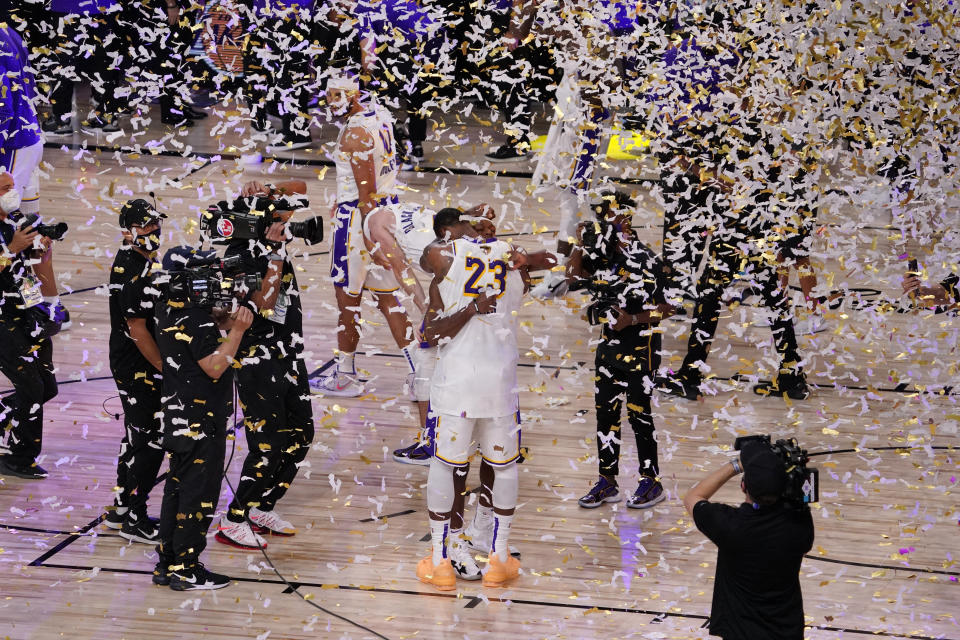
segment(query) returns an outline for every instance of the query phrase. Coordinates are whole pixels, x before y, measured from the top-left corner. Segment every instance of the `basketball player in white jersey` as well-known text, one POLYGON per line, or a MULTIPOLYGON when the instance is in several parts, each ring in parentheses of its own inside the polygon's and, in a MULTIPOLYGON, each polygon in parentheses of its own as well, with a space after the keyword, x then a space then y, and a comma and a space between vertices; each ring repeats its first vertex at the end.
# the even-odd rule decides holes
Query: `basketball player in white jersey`
POLYGON ((465 471, 474 447, 478 445, 484 461, 494 468, 493 501, 493 533, 487 570, 483 576, 483 586, 500 587, 518 575, 519 561, 510 555, 508 538, 517 498, 520 434, 516 369, 518 357, 516 333, 517 317, 525 283, 516 268, 524 265, 545 269, 557 264, 554 256, 544 253, 529 257, 502 240, 463 236, 450 242, 429 247, 424 257, 425 268, 433 273, 423 339, 440 347, 430 390, 431 418, 435 423, 435 452, 428 478, 428 504, 433 552, 418 563, 417 577, 441 590, 454 590, 457 574, 451 564, 449 538, 454 499, 465 479, 465 471))
MULTIPOLYGON (((420 262, 426 248, 437 240, 439 235, 435 227, 436 212, 416 203, 399 203, 378 207, 365 217, 363 229, 367 248, 374 262, 391 272, 403 291, 411 298, 421 313, 426 312, 426 300, 421 286, 414 273, 414 269, 424 272, 420 262)), ((420 425, 423 429, 426 423, 430 381, 436 356, 435 350, 421 344, 419 349, 412 353, 416 371, 410 384, 411 397, 416 401, 420 415, 420 425)), ((394 450, 393 457, 398 462, 412 464, 428 465, 433 452, 429 441, 422 438, 422 430, 413 444, 394 450)), ((475 236, 468 221, 461 223, 460 216, 491 221, 496 215, 489 206, 483 203, 462 212, 458 209, 447 210, 456 213, 456 225, 446 228, 451 237, 459 237, 465 233, 475 236)))
POLYGON ((310 381, 313 390, 324 395, 355 397, 364 391, 356 375, 355 352, 360 338, 358 324, 363 289, 371 291, 411 372, 415 371, 411 353, 417 346, 412 327, 402 305, 395 294, 399 286, 392 273, 373 263, 363 240, 363 218, 377 207, 397 202, 396 181, 398 170, 391 115, 377 104, 364 104, 357 79, 340 75, 327 82, 327 101, 332 116, 346 119, 336 143, 335 155, 337 202, 332 218, 333 234, 331 241, 331 272, 339 313, 336 365, 332 373, 310 381))

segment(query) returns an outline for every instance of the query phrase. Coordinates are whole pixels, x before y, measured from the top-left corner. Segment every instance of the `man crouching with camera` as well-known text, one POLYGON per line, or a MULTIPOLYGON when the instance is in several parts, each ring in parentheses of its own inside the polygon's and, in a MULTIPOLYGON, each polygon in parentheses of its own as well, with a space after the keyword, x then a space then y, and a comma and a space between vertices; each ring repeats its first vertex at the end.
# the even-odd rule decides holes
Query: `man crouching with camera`
POLYGON ((594 300, 586 314, 591 324, 603 326, 596 352, 595 392, 599 478, 587 494, 579 500, 580 507, 593 508, 621 500, 617 478, 619 471, 621 409, 625 395, 629 422, 634 432, 640 466, 638 487, 626 501, 629 508, 645 509, 663 501, 666 496, 659 479, 658 453, 650 400, 660 359, 661 332, 656 326, 673 312, 673 308, 664 302, 660 258, 638 239, 629 222, 637 204, 626 193, 618 191, 604 195, 600 203, 593 205, 597 220, 581 224, 578 230, 579 243, 571 255, 568 270, 572 290, 585 288, 594 300))
POLYGON ((243 338, 238 356, 241 366, 237 373, 237 390, 243 411, 245 435, 248 449, 232 501, 216 535, 217 542, 243 549, 256 550, 268 546, 261 535, 293 536, 298 530, 278 513, 275 507, 293 482, 314 438, 314 425, 308 376, 303 358, 303 314, 295 272, 287 252, 287 244, 294 235, 314 244, 323 236, 318 217, 309 229, 304 224, 289 222, 294 210, 306 206, 306 200, 297 197, 306 193, 306 184, 293 180, 271 187, 252 182, 245 184, 240 199, 231 205, 232 210, 260 211, 269 225, 261 224, 256 237, 226 239, 220 234, 218 242, 227 241, 225 259, 237 259, 240 270, 262 277, 262 285, 248 297, 247 303, 254 313, 253 325, 243 338))
POLYGON ((163 447, 170 455, 168 472, 164 490, 159 528, 158 562, 153 574, 153 583, 179 591, 222 588, 229 585, 229 578, 207 570, 199 559, 217 503, 223 474, 227 424, 233 413, 233 386, 235 357, 243 336, 253 321, 253 313, 242 305, 232 315, 225 307, 196 303, 190 295, 204 289, 196 283, 207 284, 207 276, 193 277, 190 267, 195 263, 213 259, 212 252, 198 252, 187 247, 175 247, 167 252, 163 261, 166 283, 158 283, 161 294, 156 314, 157 343, 162 360, 162 405, 163 447))
POLYGON ((804 617, 799 572, 803 556, 812 548, 815 533, 808 503, 817 501, 818 471, 806 468, 807 454, 792 440, 781 440, 772 445, 768 435, 737 439, 735 447, 741 454, 716 470, 692 488, 684 499, 685 508, 693 517, 696 525, 718 548, 712 607, 709 628, 711 634, 727 640, 801 640, 804 636, 804 617), (738 507, 708 501, 729 479, 743 473, 741 486, 747 500, 738 507))

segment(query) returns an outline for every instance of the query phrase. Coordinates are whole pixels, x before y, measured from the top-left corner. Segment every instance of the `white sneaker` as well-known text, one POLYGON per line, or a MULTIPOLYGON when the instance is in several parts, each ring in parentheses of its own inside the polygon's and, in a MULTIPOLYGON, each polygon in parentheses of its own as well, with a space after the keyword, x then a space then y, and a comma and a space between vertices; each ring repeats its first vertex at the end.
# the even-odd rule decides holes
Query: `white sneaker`
POLYGON ((542 299, 546 299, 556 297, 561 297, 567 293, 569 287, 564 272, 560 271, 552 271, 545 276, 541 282, 531 289, 530 294, 534 297, 542 299))
MULTIPOLYGON (((476 511, 473 520, 465 526, 463 533, 463 544, 471 551, 485 555, 489 554, 493 540, 493 531, 494 521, 491 516, 486 526, 478 524, 476 520, 476 511)), ((512 545, 509 545, 510 556, 520 557, 520 553, 518 549, 512 545)))
POLYGON ((274 511, 264 512, 254 507, 250 509, 249 518, 257 534, 267 534, 281 536, 294 536, 297 532, 296 528, 289 522, 284 520, 274 511))
POLYGON ((355 377, 334 372, 330 374, 311 379, 309 383, 312 391, 315 393, 326 396, 353 397, 359 396, 364 392, 364 387, 355 377))
POLYGON ((480 580, 482 577, 482 573, 464 539, 459 536, 455 536, 451 541, 449 551, 449 557, 455 573, 461 579, 471 581, 480 580))
POLYGON ((265 549, 268 543, 259 535, 253 531, 249 523, 245 522, 241 523, 234 523, 223 520, 215 537, 217 541, 227 545, 242 549, 253 550, 265 549))

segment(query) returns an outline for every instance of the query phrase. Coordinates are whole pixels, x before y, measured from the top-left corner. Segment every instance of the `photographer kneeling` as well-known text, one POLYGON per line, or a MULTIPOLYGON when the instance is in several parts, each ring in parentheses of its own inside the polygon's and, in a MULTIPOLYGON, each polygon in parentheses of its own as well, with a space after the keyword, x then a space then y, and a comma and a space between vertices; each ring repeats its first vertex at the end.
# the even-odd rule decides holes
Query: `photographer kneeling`
POLYGON ((190 294, 197 291, 196 282, 208 283, 207 277, 194 279, 190 270, 192 260, 210 260, 214 252, 197 252, 187 247, 175 247, 166 253, 162 264, 170 281, 161 286, 161 299, 155 312, 157 342, 162 360, 162 445, 170 454, 159 525, 158 562, 153 574, 153 582, 178 591, 221 588, 229 585, 229 578, 208 571, 198 559, 206 544, 206 535, 218 502, 224 464, 227 424, 233 414, 233 378, 234 359, 245 331, 254 320, 250 309, 242 306, 232 315, 223 307, 198 305, 191 301, 190 294), (221 331, 228 331, 224 340, 221 331))
POLYGON ((580 242, 571 255, 567 270, 572 290, 586 288, 594 300, 586 313, 591 324, 602 324, 602 333, 596 352, 595 396, 597 419, 597 443, 600 477, 589 492, 578 501, 581 507, 592 508, 621 500, 618 485, 622 397, 626 396, 628 419, 635 436, 641 473, 637 489, 627 500, 628 508, 648 508, 664 500, 666 496, 659 480, 658 455, 650 406, 650 398, 660 361, 661 333, 657 327, 659 322, 673 313, 673 308, 663 300, 661 260, 651 249, 639 241, 632 229, 630 219, 637 203, 626 194, 619 191, 602 196, 602 202, 593 206, 598 220, 581 224, 578 230, 580 242))
POLYGON ((36 461, 42 449, 43 405, 57 395, 57 384, 53 372, 51 335, 55 334, 64 318, 62 307, 45 299, 41 291, 44 272, 52 273, 49 249, 53 239, 60 239, 67 226, 61 222, 59 237, 55 229, 19 216, 20 196, 9 173, 0 170, 0 345, 0 370, 10 381, 14 389, 13 393, 0 399, 0 475, 10 475, 27 479, 46 478, 47 472, 36 461))
POLYGON ((684 498, 684 506, 693 517, 696 525, 718 548, 713 598, 709 626, 710 633, 726 640, 801 640, 804 636, 804 617, 799 572, 803 556, 812 548, 815 533, 808 502, 816 501, 816 475, 808 476, 805 451, 799 451, 794 442, 778 441, 775 452, 767 436, 738 439, 736 448, 741 450, 739 457, 722 466, 692 488, 684 498), (743 472, 741 487, 747 500, 738 507, 708 501, 729 479, 743 472), (785 449, 791 462, 789 478, 784 458, 785 449), (811 497, 800 492, 812 492, 811 497))
MULTIPOLYGON (((298 284, 285 245, 291 238, 289 220, 294 210, 307 204, 293 194, 304 194, 307 185, 299 181, 290 181, 271 188, 251 182, 244 186, 243 198, 232 205, 234 209, 260 211, 270 222, 261 237, 229 240, 224 259, 236 258, 241 271, 262 276, 262 286, 246 300, 254 314, 253 324, 242 340, 238 357, 242 365, 237 374, 238 396, 242 406, 248 450, 233 499, 216 535, 218 542, 244 549, 260 549, 267 544, 259 534, 293 536, 297 529, 277 513, 275 507, 293 482, 314 438, 314 424, 308 375, 303 357, 303 318, 298 284)), ((317 226, 321 233, 302 238, 312 244, 323 231, 317 226)))

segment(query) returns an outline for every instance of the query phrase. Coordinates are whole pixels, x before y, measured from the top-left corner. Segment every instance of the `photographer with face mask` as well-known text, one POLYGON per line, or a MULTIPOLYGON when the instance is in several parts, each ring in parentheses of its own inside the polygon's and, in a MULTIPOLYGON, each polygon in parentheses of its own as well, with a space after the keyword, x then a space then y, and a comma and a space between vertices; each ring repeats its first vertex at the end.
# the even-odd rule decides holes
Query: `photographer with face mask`
POLYGON ((243 549, 255 550, 268 545, 260 535, 293 536, 297 529, 274 509, 294 480, 313 440, 314 424, 307 370, 301 353, 303 348, 303 319, 299 288, 287 248, 291 236, 288 222, 293 212, 290 208, 303 204, 297 197, 306 193, 306 184, 294 179, 272 187, 253 182, 243 185, 241 208, 264 211, 272 220, 263 237, 229 241, 224 258, 239 258, 238 268, 262 278, 262 285, 248 297, 247 304, 254 314, 253 325, 246 333, 238 351, 241 366, 237 373, 237 389, 244 416, 244 429, 248 449, 233 498, 215 536, 218 542, 243 549))
POLYGON ((104 522, 110 528, 119 529, 122 537, 137 542, 156 543, 157 529, 147 514, 147 497, 156 480, 164 454, 160 446, 161 357, 155 338, 154 312, 157 296, 151 278, 151 271, 158 267, 156 257, 160 244, 161 220, 166 217, 142 198, 127 202, 121 209, 119 220, 123 237, 123 244, 117 253, 110 272, 109 299, 111 327, 109 357, 111 371, 118 389, 124 416, 124 433, 118 458, 114 506, 107 512, 104 522))
MULTIPOLYGON (((229 585, 229 578, 206 569, 199 559, 218 500, 223 476, 227 425, 234 413, 233 392, 235 357, 245 332, 251 325, 254 316, 248 307, 241 306, 231 314, 226 301, 218 300, 212 304, 197 303, 191 296, 198 291, 190 261, 215 259, 215 252, 203 252, 180 246, 167 251, 163 259, 164 277, 153 279, 161 291, 155 314, 157 343, 162 361, 162 447, 170 454, 159 524, 158 562, 153 573, 153 584, 167 585, 175 591, 219 589, 229 585)), ((204 277, 199 281, 208 286, 209 281, 204 277)))
POLYGON ((41 284, 34 270, 35 265, 49 261, 49 249, 53 239, 43 233, 49 231, 42 226, 25 225, 19 213, 20 195, 15 189, 12 175, 4 171, 0 175, 0 345, 0 370, 12 383, 14 391, 0 400, 0 474, 29 479, 46 478, 47 472, 36 462, 42 448, 43 404, 57 395, 57 384, 53 372, 51 335, 56 332, 48 327, 47 314, 59 314, 58 307, 48 307, 40 290, 41 284))

